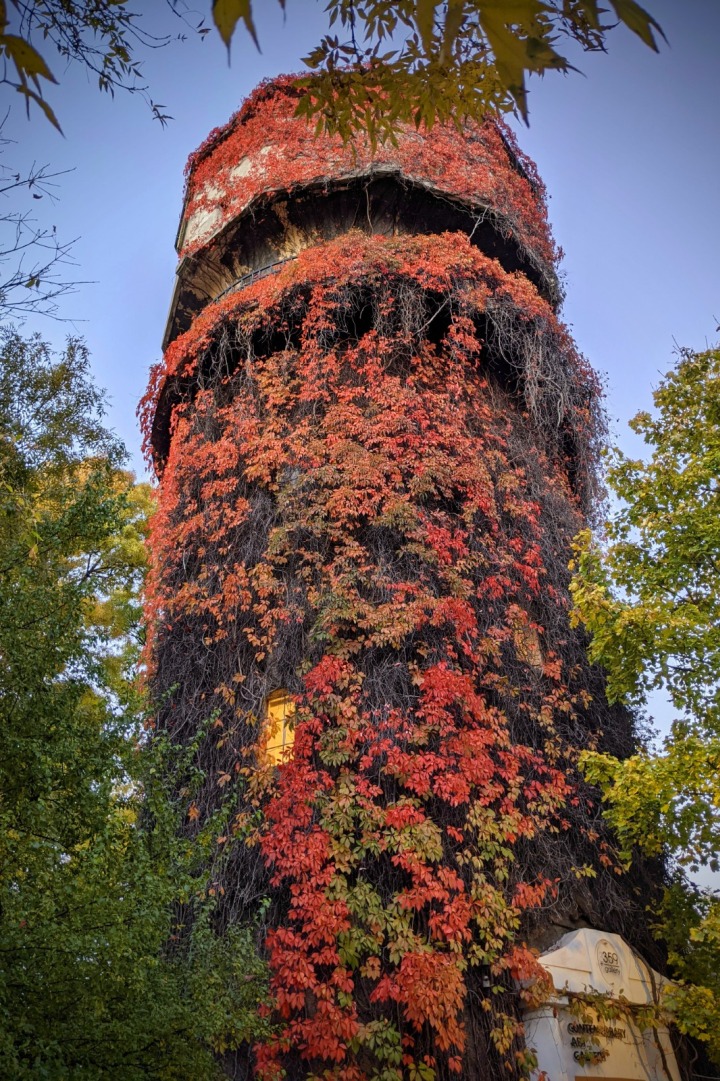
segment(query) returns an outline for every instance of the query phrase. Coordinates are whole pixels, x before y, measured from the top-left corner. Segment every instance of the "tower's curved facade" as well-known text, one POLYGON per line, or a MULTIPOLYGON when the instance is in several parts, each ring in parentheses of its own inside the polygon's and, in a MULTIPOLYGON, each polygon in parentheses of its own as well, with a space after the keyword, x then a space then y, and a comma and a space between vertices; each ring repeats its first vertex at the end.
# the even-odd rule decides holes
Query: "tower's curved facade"
POLYGON ((219 840, 211 856, 220 930, 233 922, 255 923, 258 946, 270 965, 275 1034, 227 1063, 236 1076, 345 1078, 518 1078, 529 1065, 521 1024, 539 949, 574 927, 596 926, 648 947, 634 876, 619 872, 595 799, 576 771, 579 751, 597 745, 623 756, 633 747, 630 718, 604 704, 602 684, 567 616, 570 544, 592 504, 598 420, 597 381, 556 316, 559 289, 541 182, 508 133, 495 124, 399 134, 397 145, 376 151, 315 135, 295 113, 299 92, 290 78, 264 85, 190 160, 178 272, 162 364, 156 369, 146 404, 147 431, 161 480, 149 601, 151 677, 158 696, 158 724, 192 750, 200 779, 187 795, 189 834, 216 814, 219 840))

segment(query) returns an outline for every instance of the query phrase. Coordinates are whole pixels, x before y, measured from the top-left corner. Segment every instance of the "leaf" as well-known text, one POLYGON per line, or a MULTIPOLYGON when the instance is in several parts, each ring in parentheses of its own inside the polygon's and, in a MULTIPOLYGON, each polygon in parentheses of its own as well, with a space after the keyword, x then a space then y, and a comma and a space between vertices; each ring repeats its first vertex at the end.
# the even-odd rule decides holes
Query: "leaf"
POLYGON ((415 18, 415 22, 421 37, 424 50, 428 55, 432 52, 435 11, 437 7, 437 0, 417 0, 415 18))
POLYGON ((666 40, 663 30, 654 18, 633 0, 611 0, 614 9, 619 19, 631 30, 640 37, 643 42, 655 51, 659 52, 654 31, 660 34, 662 38, 666 40))
POLYGON ((450 54, 453 46, 461 28, 464 16, 464 0, 449 0, 447 9, 441 54, 441 58, 444 62, 450 54))
POLYGON ((29 77, 39 89, 39 76, 53 83, 57 82, 43 58, 31 44, 23 38, 16 35, 8 35, 2 34, 0 38, 0 45, 15 63, 20 78, 24 80, 29 77))
POLYGON ((17 85, 16 90, 26 96, 28 100, 27 105, 29 114, 29 100, 33 100, 42 110, 46 117, 62 135, 62 129, 56 117, 54 112, 47 102, 38 94, 25 85, 17 85))
POLYGON ((232 38, 238 21, 243 21, 259 52, 260 50, 259 43, 252 17, 252 0, 214 0, 212 10, 213 20, 224 42, 229 50, 232 38))

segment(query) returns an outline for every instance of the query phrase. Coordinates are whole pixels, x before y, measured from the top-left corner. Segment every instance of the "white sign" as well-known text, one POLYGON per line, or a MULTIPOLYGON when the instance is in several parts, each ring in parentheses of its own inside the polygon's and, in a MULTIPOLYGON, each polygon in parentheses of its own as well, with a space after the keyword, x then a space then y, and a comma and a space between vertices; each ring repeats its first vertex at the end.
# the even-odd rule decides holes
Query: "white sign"
POLYGON ((525 1024, 527 1046, 535 1050, 538 1060, 537 1079, 544 1073, 548 1081, 681 1081, 668 1032, 664 1027, 642 1030, 633 1021, 631 1009, 616 1018, 601 1017, 587 1007, 579 1014, 571 1008, 572 994, 605 994, 611 999, 620 997, 629 1006, 646 1006, 656 1001, 658 992, 667 981, 648 967, 620 936, 587 928, 563 936, 554 948, 541 956, 540 960, 553 979, 556 994, 544 1007, 526 1013, 525 1024))

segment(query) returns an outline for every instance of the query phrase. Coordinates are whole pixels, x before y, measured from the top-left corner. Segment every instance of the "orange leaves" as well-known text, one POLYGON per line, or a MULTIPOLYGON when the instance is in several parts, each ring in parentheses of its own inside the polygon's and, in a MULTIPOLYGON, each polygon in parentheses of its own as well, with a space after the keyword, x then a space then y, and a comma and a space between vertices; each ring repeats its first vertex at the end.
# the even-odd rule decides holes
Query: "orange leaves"
MULTIPOLYGON (((399 410, 377 412, 377 431, 383 447, 393 459, 424 432, 435 428, 427 407, 438 401, 437 374, 443 373, 445 392, 465 396, 478 376, 468 383, 461 366, 479 357, 482 346, 473 320, 486 309, 488 298, 501 295, 509 313, 515 310, 520 321, 540 320, 553 333, 562 334, 550 306, 523 276, 509 273, 459 234, 394 238, 351 233, 327 244, 300 252, 296 260, 274 274, 203 308, 188 331, 170 344, 162 366, 154 369, 151 384, 141 407, 144 435, 150 439, 155 409, 171 377, 196 376, 219 328, 231 321, 239 323, 246 336, 286 321, 284 301, 295 304, 298 278, 315 287, 305 315, 305 364, 301 379, 292 378, 292 354, 278 353, 272 366, 258 365, 258 385, 270 409, 259 419, 250 400, 235 435, 265 442, 265 453, 254 468, 267 472, 278 444, 276 425, 292 406, 294 397, 301 401, 323 400, 330 405, 327 434, 344 438, 357 422, 366 423, 356 406, 362 402, 362 386, 345 390, 339 400, 333 401, 333 374, 326 364, 316 365, 319 344, 329 337, 338 306, 336 280, 384 289, 393 281, 401 292, 406 281, 452 300, 458 309, 448 329, 447 342, 455 367, 433 360, 433 350, 425 351, 414 377, 425 394, 415 397, 415 414, 410 425, 399 410), (456 344, 460 338, 464 347, 459 351, 456 344)), ((390 342, 368 334, 370 376, 381 378, 385 401, 403 401, 406 382, 386 368, 390 342)), ((216 448, 214 439, 202 453, 218 454, 219 464, 229 465, 243 443, 239 441, 216 448)), ((419 466, 433 447, 414 442, 419 466)), ((564 343, 572 365, 580 365, 569 340, 564 343)))
POLYGON ((309 693, 320 696, 329 694, 336 689, 341 691, 348 687, 352 681, 353 669, 349 663, 336 656, 324 654, 320 660, 305 677, 305 685, 309 693))
POLYGON ((394 977, 384 977, 378 983, 371 996, 372 1001, 393 1001, 402 1005, 409 1022, 419 1031, 426 1022, 432 1027, 438 1048, 442 1051, 454 1050, 461 1052, 466 1041, 461 1021, 461 1013, 464 1005, 465 985, 462 973, 456 960, 451 955, 428 951, 406 953, 394 977))
POLYGON ((537 907, 542 904, 549 893, 552 895, 555 887, 553 882, 548 879, 543 879, 533 884, 521 881, 517 885, 511 902, 519 909, 527 909, 537 907))

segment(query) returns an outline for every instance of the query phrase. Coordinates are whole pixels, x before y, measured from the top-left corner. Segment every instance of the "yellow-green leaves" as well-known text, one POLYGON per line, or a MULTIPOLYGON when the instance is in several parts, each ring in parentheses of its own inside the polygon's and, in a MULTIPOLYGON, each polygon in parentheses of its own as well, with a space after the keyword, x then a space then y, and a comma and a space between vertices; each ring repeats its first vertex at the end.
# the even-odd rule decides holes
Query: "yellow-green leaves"
MULTIPOLYGON (((12 61, 17 72, 18 82, 12 83, 17 91, 25 97, 28 108, 31 100, 39 105, 49 121, 60 131, 60 126, 53 111, 43 97, 40 79, 55 83, 56 81, 45 60, 29 41, 19 35, 2 33, 0 35, 0 54, 12 61), (29 85, 29 81, 36 87, 34 91, 29 85)), ((4 5, 0 12, 0 22, 4 28, 8 23, 4 5)))
POLYGON ((223 41, 229 49, 232 38, 238 22, 242 21, 256 46, 259 47, 257 35, 252 16, 252 9, 251 0, 214 0, 212 7, 212 14, 214 22, 223 41))
POLYGON ((26 81, 29 77, 36 86, 40 88, 39 77, 44 78, 52 82, 56 82, 44 59, 31 44, 20 36, 9 34, 3 34, 0 38, 0 46, 5 54, 13 60, 21 80, 26 81))
POLYGON ((549 17, 552 13, 551 7, 536 0, 510 0, 509 4, 501 0, 484 0, 483 4, 478 4, 478 22, 491 50, 494 64, 501 80, 522 116, 527 121, 527 108, 525 78, 527 73, 540 73, 549 69, 567 70, 571 65, 553 48, 549 17))
MULTIPOLYGON (((560 39, 571 39, 585 50, 604 49, 612 25, 601 21, 607 10, 596 0, 385 0, 351 4, 346 0, 328 0, 328 30, 304 59, 310 96, 301 100, 301 110, 322 129, 338 133, 347 142, 362 130, 374 144, 392 139, 398 124, 480 120, 486 113, 516 111, 527 121, 527 76, 551 70, 569 71, 572 66, 558 48, 560 39)), ((48 65, 31 40, 31 34, 53 44, 64 60, 77 60, 96 76, 102 89, 121 87, 142 93, 161 122, 168 118, 146 93, 137 56, 138 43, 147 43, 140 15, 123 0, 65 0, 59 5, 32 4, 30 18, 16 34, 8 34, 7 5, 0 3, 0 51, 15 65, 18 75, 17 89, 29 103, 35 101, 55 127, 59 124, 42 91, 43 81, 55 81, 48 65)), ((238 25, 243 26, 257 48, 261 48, 254 18, 259 8, 250 0, 210 0, 212 20, 228 50, 238 25)), ((662 31, 656 20, 634 0, 611 0, 615 17, 655 51, 662 31)), ((172 33, 153 41, 153 45, 169 43, 172 33)), ((277 0, 284 10, 286 0, 277 0)))
POLYGON ((416 7, 415 21, 421 38, 423 48, 427 54, 433 49, 433 41, 436 11, 440 4, 439 0, 417 0, 416 7))
MULTIPOLYGON (((527 76, 551 70, 570 70, 572 65, 556 48, 560 36, 573 39, 584 49, 604 49, 610 26, 601 22, 602 10, 594 0, 570 5, 538 0, 452 0, 448 4, 427 0, 395 4, 379 0, 350 8, 341 0, 330 0, 331 23, 345 29, 345 37, 326 35, 304 60, 313 73, 306 79, 312 94, 312 106, 305 106, 305 111, 322 119, 323 126, 348 140, 358 131, 367 131, 373 143, 391 139, 398 123, 460 122, 469 118, 479 120, 488 112, 502 113, 515 110, 527 121, 527 76)), ((657 33, 663 33, 652 17, 631 0, 615 3, 616 16, 655 49, 657 33)))
POLYGON ((656 35, 664 36, 662 29, 655 19, 650 16, 635 0, 610 0, 618 18, 630 29, 642 39, 644 43, 657 52, 658 48, 656 35))
POLYGON ((636 845, 652 856, 665 856, 680 880, 666 895, 658 912, 663 936, 677 943, 670 953, 678 975, 699 985, 682 989, 673 998, 679 1027, 705 1040, 720 1056, 720 1044, 711 1034, 720 1030, 720 941, 717 903, 682 882, 682 871, 720 870, 720 446, 720 349, 681 352, 678 366, 664 377, 654 395, 655 413, 638 413, 631 426, 644 437, 650 451, 647 460, 633 460, 616 451, 610 456, 609 485, 621 506, 605 525, 605 544, 595 543, 588 532, 578 536, 572 588, 575 621, 584 623, 591 635, 590 654, 608 673, 608 698, 642 705, 652 689, 663 688, 677 714, 660 751, 641 749, 623 762, 602 754, 586 754, 581 762, 588 779, 602 789, 609 817, 627 858, 636 845))
MULTIPOLYGON (((372 0, 351 6, 346 0, 328 0, 329 30, 303 60, 312 73, 305 80, 311 95, 301 100, 299 110, 324 130, 339 134, 347 142, 362 130, 373 144, 391 140, 399 123, 432 124, 438 121, 480 120, 486 113, 516 111, 527 121, 527 76, 551 70, 571 71, 572 65, 556 48, 559 38, 572 39, 585 50, 604 49, 611 26, 600 18, 607 11, 592 0, 569 4, 551 0, 408 0, 372 0)), ((213 17, 223 39, 228 46, 238 22, 242 22, 257 45, 251 0, 214 0, 213 17)), ((654 50, 662 30, 652 16, 632 0, 618 0, 612 4, 617 17, 654 50)))

